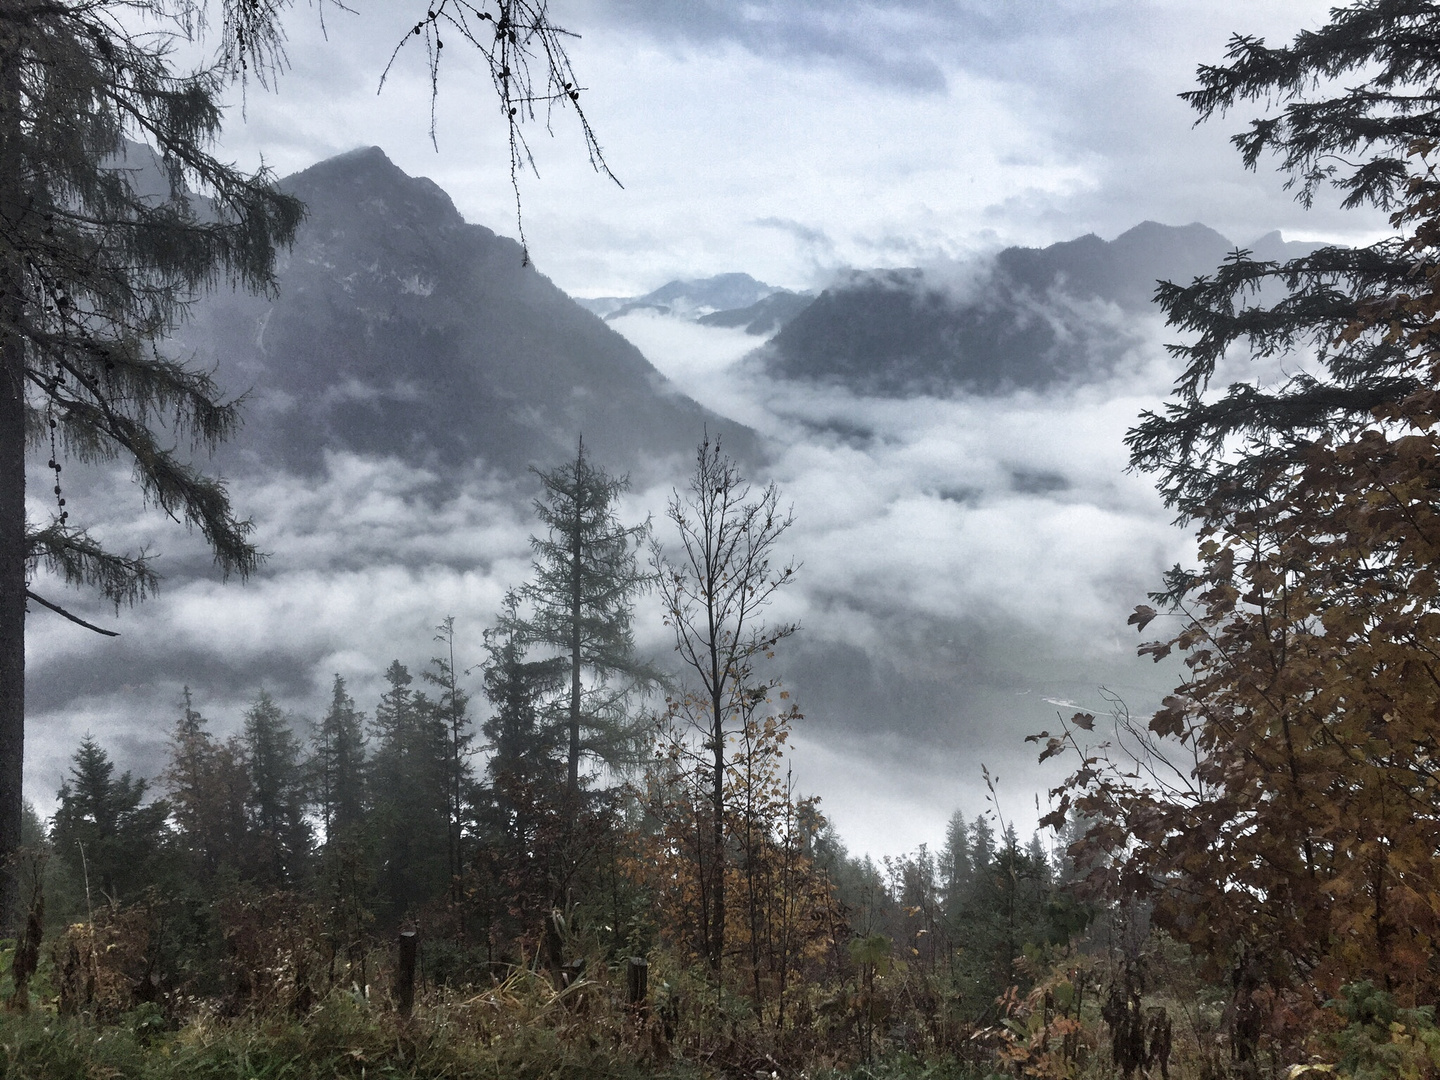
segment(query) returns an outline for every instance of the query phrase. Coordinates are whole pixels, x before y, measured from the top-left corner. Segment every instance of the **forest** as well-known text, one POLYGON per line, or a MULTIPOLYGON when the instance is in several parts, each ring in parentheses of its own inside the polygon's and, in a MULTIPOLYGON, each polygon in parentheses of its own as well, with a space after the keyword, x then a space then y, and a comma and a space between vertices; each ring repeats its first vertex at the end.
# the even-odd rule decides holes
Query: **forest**
MULTIPOLYGON (((9 1007, 126 1025, 274 1015, 304 1018, 339 1007, 354 1024, 395 1010, 416 1024, 432 1009, 456 1022, 478 1002, 540 1010, 564 1037, 551 1066, 570 1068, 581 1039, 592 1068, 714 1060, 725 1068, 838 1066, 894 1053, 984 1060, 970 1045, 979 1026, 998 1024, 1019 963, 1039 972, 1089 924, 1095 908, 1072 893, 1070 863, 1036 836, 1023 846, 1011 825, 953 815, 943 849, 876 863, 849 857, 813 799, 798 797, 784 757, 791 726, 803 719, 764 667, 795 628, 761 621, 768 600, 795 572, 775 556, 790 520, 773 485, 754 492, 718 444, 701 443, 686 494, 675 493, 668 515, 684 540, 671 555, 613 514, 623 483, 592 463, 582 443, 573 462, 541 474, 532 578, 513 589, 485 641, 482 709, 473 709, 454 661, 454 619, 437 625, 433 658, 414 674, 397 658, 384 673, 385 693, 362 711, 336 675, 329 711, 309 723, 288 716, 262 691, 245 713, 240 734, 216 738, 187 688, 172 720, 167 756, 154 785, 120 772, 94 736, 77 747, 49 826, 28 809, 20 864, 27 929, 6 953, 9 1007), (629 638, 636 603, 663 603, 691 688, 643 663, 629 638)), ((481 1035, 498 1057, 527 1052, 481 1035)))
MULTIPOLYGON (((1196 537, 1194 566, 1173 568, 1132 616, 1142 658, 1180 660, 1181 681, 1152 714, 1076 712, 1026 739, 1055 771, 1037 836, 1021 839, 991 778, 985 814, 952 817, 943 845, 876 862, 850 857, 817 800, 800 795, 785 754, 803 714, 773 667, 799 629, 770 615, 798 571, 785 545, 794 520, 777 485, 750 480, 717 439, 704 438, 666 510, 667 536, 618 516, 625 484, 577 440, 574 458, 537 472, 531 567, 484 634, 481 666, 457 666, 457 622, 440 612, 430 643, 398 642, 377 700, 357 702, 338 675, 323 716, 291 717, 259 689, 241 718, 204 716, 188 688, 167 718, 167 753, 147 778, 119 771, 101 730, 77 746, 48 822, 21 803, 26 604, 95 628, 39 591, 58 581, 95 590, 118 606, 146 599, 158 579, 146 555, 110 551, 66 509, 65 463, 130 460, 146 500, 202 534, 221 572, 247 577, 264 559, 223 485, 174 449, 219 444, 239 420, 208 374, 168 358, 160 347, 192 297, 222 281, 264 292, 304 212, 296 199, 211 157, 223 81, 275 74, 280 6, 227 4, 218 70, 177 76, 165 47, 110 20, 105 4, 0 2, 0 399, 0 1027, 2 1075, 28 1078, 729 1076, 784 1077, 1429 1077, 1440 1075, 1440 514, 1440 110, 1440 4, 1418 0, 1355 0, 1283 46, 1239 34, 1184 98, 1202 121, 1258 102, 1270 110, 1232 140, 1248 168, 1274 159, 1298 198, 1387 211, 1390 233, 1364 246, 1323 246, 1281 263, 1239 249, 1211 274, 1156 286, 1179 371, 1169 402, 1140 416, 1127 440, 1131 461, 1196 537), (143 193, 104 161, 138 133, 161 148, 170 194, 143 193), (632 624, 650 604, 673 636, 672 668, 638 653, 632 624), (54 478, 48 522, 27 518, 26 457, 54 478)), ((512 167, 527 160, 520 122, 546 103, 577 108, 580 93, 544 4, 438 4, 406 32, 437 65, 443 30, 481 49, 509 122, 512 167)))

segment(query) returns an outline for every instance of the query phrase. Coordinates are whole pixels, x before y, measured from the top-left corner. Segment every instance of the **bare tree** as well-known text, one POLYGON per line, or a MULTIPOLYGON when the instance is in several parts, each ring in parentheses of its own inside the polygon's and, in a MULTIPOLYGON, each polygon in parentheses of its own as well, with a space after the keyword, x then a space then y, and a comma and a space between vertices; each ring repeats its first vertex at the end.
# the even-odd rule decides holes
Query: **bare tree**
POLYGON ((683 715, 702 735, 702 762, 709 784, 710 835, 698 855, 709 863, 698 876, 706 958, 711 970, 719 971, 725 948, 726 786, 726 743, 777 683, 758 677, 757 662, 772 657, 776 644, 799 629, 795 623, 766 624, 760 616, 798 569, 794 563, 775 564, 777 542, 794 521, 790 509, 780 510, 778 489, 771 482, 755 497, 735 462, 722 452, 720 439, 707 436, 697 449, 696 464, 685 494, 673 492, 666 512, 678 535, 678 547, 670 554, 655 543, 651 556, 665 604, 666 622, 674 631, 676 651, 699 685, 672 700, 672 709, 683 715))

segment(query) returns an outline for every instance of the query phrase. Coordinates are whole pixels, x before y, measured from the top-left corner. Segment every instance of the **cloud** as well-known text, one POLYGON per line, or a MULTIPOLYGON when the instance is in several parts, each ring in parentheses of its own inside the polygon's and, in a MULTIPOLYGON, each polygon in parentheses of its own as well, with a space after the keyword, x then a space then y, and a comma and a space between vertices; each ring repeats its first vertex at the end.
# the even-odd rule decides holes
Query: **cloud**
POLYGON ((797 752, 799 782, 821 792, 858 850, 889 851, 943 835, 944 820, 954 808, 978 813, 978 760, 1002 771, 1019 821, 1033 820, 1031 796, 1054 779, 1035 766, 1021 738, 1054 721, 1054 698, 1106 712, 1100 686, 1109 686, 1141 714, 1176 682, 1176 670, 1138 659, 1124 618, 1169 565, 1188 558, 1191 539, 1173 526, 1148 478, 1125 473, 1124 433, 1141 410, 1163 399, 1171 378, 1155 320, 1132 325, 1133 354, 1112 377, 1084 385, 982 398, 869 399, 838 388, 773 382, 743 359, 749 343, 740 336, 667 319, 636 315, 613 323, 688 393, 769 435, 777 449, 771 473, 798 519, 787 541, 803 565, 792 592, 777 605, 776 618, 797 618, 804 628, 782 653, 782 667, 807 716, 797 752), (912 780, 909 799, 896 797, 896 775, 912 780))
MULTIPOLYGON (((1032 794, 1053 778, 1033 767, 1021 737, 1053 720, 1051 698, 1102 710, 1101 683, 1119 691, 1138 713, 1168 689, 1173 672, 1136 659, 1124 615, 1188 547, 1144 477, 1125 475, 1121 436, 1141 408, 1159 399, 1169 379, 1162 364, 1134 363, 1123 376, 1049 392, 986 398, 869 399, 839 389, 775 383, 743 361, 755 340, 744 333, 638 313, 614 322, 686 392, 759 429, 773 442, 770 472, 797 516, 785 546, 803 567, 772 613, 804 628, 780 653, 780 668, 806 714, 795 756, 798 783, 822 796, 854 849, 878 854, 940 837, 951 810, 979 813, 977 761, 1001 772, 1022 826, 1032 794)), ((431 656, 433 629, 445 615, 456 615, 462 667, 481 660, 480 638, 506 590, 529 574, 527 492, 480 470, 451 487, 434 473, 390 460, 331 454, 317 477, 234 478, 235 504, 256 516, 258 541, 273 554, 266 569, 245 585, 216 582, 199 541, 137 507, 133 491, 114 472, 76 478, 76 499, 119 546, 159 546, 172 573, 160 598, 107 619, 122 635, 104 642, 59 619, 35 615, 29 642, 32 716, 27 794, 47 806, 75 745, 88 729, 115 750, 122 765, 153 776, 186 683, 220 732, 236 730, 246 704, 263 686, 300 719, 320 714, 334 673, 345 676, 362 708, 373 708, 385 666, 397 657, 417 671, 431 656)), ((624 520, 654 515, 663 542, 668 481, 627 495, 624 520)), ((654 655, 670 656, 669 634, 651 605, 642 607, 637 637, 654 655)))
MULTIPOLYGON (((1248 112, 1200 126, 1176 94, 1193 84, 1196 65, 1221 59, 1228 34, 1236 29, 1282 38, 1323 19, 1323 5, 1292 0, 1208 4, 1054 1, 1030 5, 873 2, 640 3, 626 0, 577 0, 555 11, 583 36, 571 44, 590 118, 625 189, 596 178, 571 117, 557 114, 550 139, 537 124, 531 139, 541 177, 523 179, 526 229, 537 264, 566 290, 585 295, 639 295, 666 280, 737 270, 789 287, 814 287, 843 266, 908 265, 1015 242, 1039 245, 1093 231, 1110 238, 1144 218, 1176 224, 1199 220, 1240 239, 1270 231, 1353 239, 1384 227, 1379 215, 1301 210, 1271 173, 1247 174, 1226 140, 1248 112), (825 250, 783 240, 772 223, 786 220, 829 239, 825 250), (907 66, 940 72, 942 81, 905 74, 907 66)), ((245 162, 268 161, 283 173, 355 146, 380 144, 403 169, 439 181, 469 220, 514 231, 503 125, 475 59, 463 48, 448 49, 436 105, 437 145, 429 139, 430 87, 420 54, 402 54, 381 94, 377 79, 408 16, 404 5, 333 13, 324 37, 312 10, 289 16, 291 68, 274 94, 256 92, 229 113, 223 151, 245 162)))

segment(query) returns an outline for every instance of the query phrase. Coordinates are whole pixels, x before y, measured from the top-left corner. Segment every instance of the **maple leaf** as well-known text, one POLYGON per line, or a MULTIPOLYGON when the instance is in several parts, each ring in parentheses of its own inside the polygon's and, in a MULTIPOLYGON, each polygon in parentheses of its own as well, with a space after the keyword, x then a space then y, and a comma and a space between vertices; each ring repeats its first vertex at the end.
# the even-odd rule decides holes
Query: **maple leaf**
POLYGON ((1145 628, 1158 614, 1155 609, 1147 605, 1137 605, 1127 620, 1127 625, 1135 625, 1141 633, 1145 628))

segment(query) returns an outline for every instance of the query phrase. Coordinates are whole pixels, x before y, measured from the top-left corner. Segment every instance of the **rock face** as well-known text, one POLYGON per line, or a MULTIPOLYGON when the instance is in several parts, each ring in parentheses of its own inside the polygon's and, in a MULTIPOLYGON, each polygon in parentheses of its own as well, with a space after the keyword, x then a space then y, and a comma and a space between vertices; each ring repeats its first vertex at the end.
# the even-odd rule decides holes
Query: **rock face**
POLYGON ((463 220, 446 194, 429 179, 408 177, 376 147, 331 158, 281 182, 309 208, 293 250, 280 262, 278 295, 269 298, 227 293, 203 300, 180 335, 179 348, 202 363, 212 360, 228 388, 249 394, 245 427, 226 456, 234 463, 306 471, 319 465, 326 448, 389 456, 443 470, 483 464, 509 472, 565 460, 581 434, 599 462, 620 471, 692 451, 707 425, 741 453, 750 443, 749 431, 719 419, 676 391, 633 346, 524 262, 518 243, 463 220))
MULTIPOLYGON (((1170 227, 1147 221, 1107 243, 1093 234, 1040 249, 1009 248, 980 267, 959 268, 952 274, 914 269, 861 272, 844 278, 797 314, 759 354, 768 371, 780 377, 841 383, 859 392, 898 396, 916 393, 998 393, 1096 377, 1108 373, 1141 339, 1134 315, 1148 309, 1159 279, 1186 281, 1212 271, 1236 245, 1202 224, 1170 227)), ((1291 258, 1312 246, 1284 243, 1276 232, 1251 245, 1257 258, 1291 258)))

